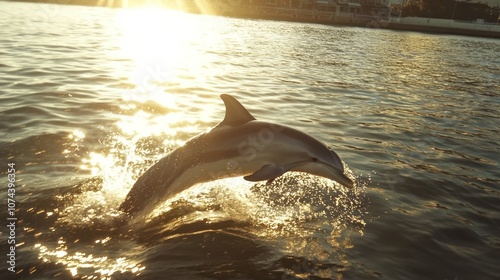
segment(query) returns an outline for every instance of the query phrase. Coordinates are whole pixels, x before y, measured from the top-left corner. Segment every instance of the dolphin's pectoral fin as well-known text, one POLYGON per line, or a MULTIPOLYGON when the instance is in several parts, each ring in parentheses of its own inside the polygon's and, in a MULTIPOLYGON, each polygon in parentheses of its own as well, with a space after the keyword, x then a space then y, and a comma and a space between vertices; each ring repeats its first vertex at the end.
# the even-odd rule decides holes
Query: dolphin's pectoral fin
POLYGON ((287 169, 282 166, 281 166, 274 164, 267 164, 269 165, 265 165, 260 169, 254 173, 250 175, 244 177, 245 180, 254 182, 256 181, 269 180, 273 180, 288 171, 287 169))

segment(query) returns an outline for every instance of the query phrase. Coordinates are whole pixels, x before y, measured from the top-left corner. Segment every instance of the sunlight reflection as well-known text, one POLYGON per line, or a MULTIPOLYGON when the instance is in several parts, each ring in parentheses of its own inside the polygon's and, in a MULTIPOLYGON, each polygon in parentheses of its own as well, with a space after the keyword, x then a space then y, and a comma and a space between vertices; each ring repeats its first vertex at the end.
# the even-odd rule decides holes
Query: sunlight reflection
POLYGON ((152 95, 149 99, 154 99, 162 104, 167 104, 171 102, 171 98, 165 99, 161 85, 174 81, 180 65, 184 66, 197 61, 190 60, 197 57, 191 42, 198 37, 198 28, 197 23, 192 16, 181 12, 154 7, 141 7, 143 8, 125 9, 120 11, 117 16, 117 23, 122 32, 122 40, 121 44, 124 55, 134 61, 135 67, 131 74, 130 80, 136 87, 134 91, 135 95, 129 94, 128 99, 140 101, 138 96, 142 96, 142 100, 146 96, 152 95))
POLYGON ((104 155, 92 152, 91 152, 89 156, 91 157, 88 159, 83 159, 82 162, 84 163, 81 167, 81 169, 86 170, 90 170, 92 176, 97 176, 101 170, 103 170, 111 168, 114 164, 114 160, 112 155, 104 155))
POLYGON ((80 130, 74 130, 73 132, 67 135, 68 140, 69 139, 68 143, 64 144, 65 148, 62 153, 66 158, 67 158, 74 155, 79 149, 82 144, 82 143, 85 138, 85 133, 80 130))
MULTIPOLYGON (((154 115, 139 110, 134 116, 125 116, 119 121, 117 123, 118 128, 126 135, 134 135, 138 137, 158 136, 159 135, 175 136, 179 129, 171 126, 177 124, 181 120, 187 119, 186 118, 185 114, 181 112, 177 113, 172 113, 165 115, 154 116, 154 115)), ((198 127, 191 125, 187 125, 182 128, 182 132, 194 132, 198 131, 198 127)))
POLYGON ((56 248, 52 250, 45 246, 39 243, 35 244, 34 248, 40 250, 39 259, 43 262, 47 263, 52 262, 64 265, 73 277, 84 276, 85 279, 112 279, 112 278, 116 272, 131 272, 135 274, 145 269, 145 267, 124 257, 113 259, 106 256, 97 257, 92 254, 88 254, 80 252, 76 252, 73 254, 68 254, 64 240, 60 239, 56 248), (89 271, 93 271, 90 274, 89 271))
POLYGON ((75 139, 73 140, 77 141, 81 139, 85 138, 85 134, 81 131, 79 130, 75 130, 70 134, 68 136, 69 139, 75 139))
MULTIPOLYGON (((87 158, 83 159, 80 168, 89 171, 92 176, 97 176, 103 179, 100 197, 106 198, 106 203, 117 203, 124 197, 139 175, 143 172, 154 162, 160 159, 170 150, 183 144, 188 138, 177 134, 190 135, 199 133, 199 127, 193 122, 186 121, 183 112, 170 113, 165 115, 156 115, 139 110, 133 115, 123 115, 116 125, 119 130, 107 143, 110 148, 107 152, 90 152, 87 158)), ((82 203, 87 206, 86 194, 80 196, 82 203)), ((93 199, 89 198, 88 203, 92 204, 93 199)))

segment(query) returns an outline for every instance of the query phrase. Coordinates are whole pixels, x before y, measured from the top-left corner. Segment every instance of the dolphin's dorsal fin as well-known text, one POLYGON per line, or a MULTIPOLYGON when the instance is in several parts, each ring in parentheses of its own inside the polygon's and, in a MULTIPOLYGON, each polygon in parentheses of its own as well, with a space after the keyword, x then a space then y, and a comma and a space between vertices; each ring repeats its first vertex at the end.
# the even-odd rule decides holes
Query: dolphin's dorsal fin
POLYGON ((220 96, 224 103, 226 108, 225 118, 218 126, 224 125, 233 126, 237 126, 246 123, 255 119, 240 102, 230 95, 226 94, 223 94, 220 96))

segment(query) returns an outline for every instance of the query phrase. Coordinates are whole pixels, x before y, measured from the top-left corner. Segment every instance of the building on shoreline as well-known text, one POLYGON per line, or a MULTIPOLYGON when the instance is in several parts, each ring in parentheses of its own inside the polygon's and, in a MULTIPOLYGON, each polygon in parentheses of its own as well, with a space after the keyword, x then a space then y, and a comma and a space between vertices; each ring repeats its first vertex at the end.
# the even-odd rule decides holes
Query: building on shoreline
POLYGON ((327 13, 334 13, 335 16, 345 16, 348 14, 354 15, 377 16, 389 16, 389 9, 388 0, 247 0, 245 1, 240 1, 241 9, 256 8, 271 8, 291 10, 296 10, 293 12, 306 14, 312 11, 327 13))
POLYGON ((232 0, 220 1, 211 0, 199 1, 192 0, 188 1, 200 7, 200 2, 204 2, 210 7, 212 7, 211 11, 215 14, 238 17, 254 18, 291 21, 307 22, 331 24, 343 24, 361 26, 365 25, 371 21, 382 19, 388 20, 389 14, 389 7, 386 0, 244 0, 236 1, 232 0))
POLYGON ((401 10, 392 11, 387 0, 241 0, 240 5, 230 10, 225 10, 225 15, 231 16, 266 19, 292 21, 364 27, 397 30, 402 30, 474 36, 500 38, 500 25, 479 21, 467 22, 462 20, 433 18, 401 17, 401 10))

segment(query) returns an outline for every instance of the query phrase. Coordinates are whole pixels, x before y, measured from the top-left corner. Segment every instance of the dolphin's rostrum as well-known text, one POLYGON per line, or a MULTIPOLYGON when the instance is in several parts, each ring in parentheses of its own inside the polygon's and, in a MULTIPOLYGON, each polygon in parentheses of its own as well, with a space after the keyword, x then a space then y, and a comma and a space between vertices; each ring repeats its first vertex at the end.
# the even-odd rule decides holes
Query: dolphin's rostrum
POLYGON ((318 140, 304 133, 289 127, 271 123, 258 121, 233 97, 223 93, 221 97, 226 107, 226 112, 224 120, 214 128, 191 139, 160 160, 145 172, 136 182, 121 205, 120 210, 133 217, 141 215, 147 215, 160 203, 166 199, 196 184, 229 177, 244 176, 245 180, 251 181, 272 180, 289 171, 305 172, 331 179, 349 188, 353 187, 353 181, 345 175, 342 162, 337 154, 318 140))

